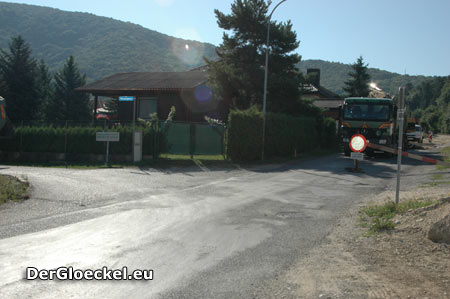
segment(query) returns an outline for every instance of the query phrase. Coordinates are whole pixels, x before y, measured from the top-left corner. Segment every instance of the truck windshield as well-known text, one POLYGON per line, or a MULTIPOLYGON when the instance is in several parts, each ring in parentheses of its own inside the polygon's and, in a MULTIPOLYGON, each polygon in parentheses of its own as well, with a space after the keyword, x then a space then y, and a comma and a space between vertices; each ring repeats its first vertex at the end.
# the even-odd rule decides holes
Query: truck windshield
POLYGON ((390 114, 390 106, 383 104, 377 104, 355 103, 348 103, 350 104, 345 104, 344 109, 344 113, 343 118, 347 120, 364 120, 381 121, 385 121, 389 120, 390 114))

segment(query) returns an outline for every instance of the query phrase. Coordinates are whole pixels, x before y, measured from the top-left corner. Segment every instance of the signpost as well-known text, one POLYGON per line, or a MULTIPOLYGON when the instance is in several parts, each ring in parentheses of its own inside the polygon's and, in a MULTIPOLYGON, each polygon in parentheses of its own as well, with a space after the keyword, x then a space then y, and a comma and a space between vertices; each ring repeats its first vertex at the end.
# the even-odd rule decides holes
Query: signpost
POLYGON ((360 134, 356 134, 350 139, 349 146, 352 151, 351 156, 352 159, 354 159, 354 169, 351 168, 348 170, 353 171, 361 171, 361 170, 358 166, 358 161, 362 161, 364 158, 364 156, 362 152, 366 149, 367 145, 367 141, 365 137, 364 136, 360 134))
POLYGON ((396 198, 395 203, 398 204, 399 202, 400 180, 401 167, 402 151, 403 134, 404 116, 405 108, 404 110, 404 105, 405 87, 400 87, 399 90, 399 104, 397 116, 397 122, 399 125, 399 134, 398 145, 397 166, 397 177, 396 194, 396 198))
POLYGON ((134 96, 120 96, 119 99, 119 101, 126 102, 133 102, 133 120, 132 139, 132 143, 133 153, 132 151, 133 157, 133 161, 135 161, 136 160, 134 147, 135 145, 135 129, 136 111, 136 101, 134 96))
POLYGON ((119 142, 120 140, 120 133, 118 132, 96 132, 96 141, 101 142, 105 142, 107 143, 106 152, 106 164, 108 164, 109 160, 109 142, 119 142))

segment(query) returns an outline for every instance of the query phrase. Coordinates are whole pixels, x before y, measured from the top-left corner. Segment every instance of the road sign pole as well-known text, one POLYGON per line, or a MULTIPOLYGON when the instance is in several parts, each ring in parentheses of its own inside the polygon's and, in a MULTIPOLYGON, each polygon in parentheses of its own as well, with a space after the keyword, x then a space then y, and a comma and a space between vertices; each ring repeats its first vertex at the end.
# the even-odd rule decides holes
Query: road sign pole
POLYGON ((397 175, 396 196, 395 203, 397 204, 399 203, 400 181, 401 168, 402 150, 403 136, 404 114, 404 103, 405 89, 404 87, 400 87, 399 92, 399 104, 397 116, 397 119, 399 126, 398 151, 397 160, 397 175))
POLYGON ((132 136, 133 134, 132 141, 132 154, 133 164, 135 160, 135 148, 134 150, 135 144, 135 129, 136 111, 136 97, 133 97, 133 123, 132 136))
POLYGON ((111 142, 107 141, 106 148, 106 165, 108 164, 109 160, 109 143, 111 142))

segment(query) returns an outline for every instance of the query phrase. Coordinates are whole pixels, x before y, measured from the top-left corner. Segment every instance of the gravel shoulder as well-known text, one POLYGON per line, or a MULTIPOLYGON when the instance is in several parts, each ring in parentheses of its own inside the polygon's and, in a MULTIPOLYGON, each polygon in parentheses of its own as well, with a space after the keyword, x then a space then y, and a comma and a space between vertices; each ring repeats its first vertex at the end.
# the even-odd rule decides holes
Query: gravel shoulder
MULTIPOLYGON (((362 200, 346 213, 321 245, 310 251, 306 258, 302 258, 286 272, 272 280, 258 293, 257 298, 450 298, 450 244, 435 244, 426 237, 431 224, 450 214, 450 189, 448 184, 432 184, 422 184, 401 193, 400 200, 419 199, 439 200, 439 204, 398 215, 394 220, 398 224, 392 232, 366 236, 367 228, 363 228, 359 222, 361 209, 369 205, 382 204, 389 200, 395 199, 395 191, 386 191, 362 200)), ((441 182, 450 179, 450 173, 447 169, 439 172, 437 179, 441 182)), ((449 145, 450 136, 442 136, 440 146, 449 145)), ((428 145, 428 150, 437 150, 440 145, 428 145)))
MULTIPOLYGON (((261 292, 260 297, 267 298, 275 296, 279 298, 438 298, 450 298, 450 246, 445 244, 435 244, 426 237, 429 228, 434 221, 450 213, 449 189, 433 187, 434 188, 424 188, 402 193, 401 200, 415 198, 423 196, 430 199, 438 199, 448 198, 442 204, 426 210, 419 210, 405 214, 397 219, 401 222, 392 233, 381 233, 377 235, 368 237, 364 235, 367 229, 358 226, 359 210, 367 204, 363 203, 356 206, 343 217, 323 244, 310 252, 307 258, 301 260, 278 280, 284 281, 283 285, 274 280, 261 292)), ((396 196, 391 192, 384 192, 371 199, 371 203, 381 204, 389 197, 396 196)))

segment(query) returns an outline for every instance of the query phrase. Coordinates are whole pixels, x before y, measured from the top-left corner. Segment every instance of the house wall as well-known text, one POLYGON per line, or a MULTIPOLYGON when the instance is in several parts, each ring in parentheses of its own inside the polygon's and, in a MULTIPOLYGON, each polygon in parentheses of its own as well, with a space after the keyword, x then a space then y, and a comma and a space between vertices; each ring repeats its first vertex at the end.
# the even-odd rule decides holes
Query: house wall
MULTIPOLYGON (((173 91, 171 92, 161 91, 159 92, 152 92, 128 93, 127 96, 135 96, 137 100, 136 105, 136 118, 138 118, 140 114, 140 101, 145 98, 156 98, 157 105, 156 103, 158 118, 162 120, 166 119, 172 106, 174 106, 176 110, 173 121, 205 122, 205 116, 207 116, 225 121, 228 115, 228 107, 223 103, 216 100, 212 97, 207 97, 200 95, 194 91, 173 91)), ((133 115, 133 102, 119 102, 119 121, 132 121, 133 115)))

